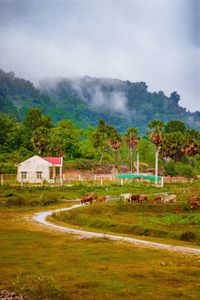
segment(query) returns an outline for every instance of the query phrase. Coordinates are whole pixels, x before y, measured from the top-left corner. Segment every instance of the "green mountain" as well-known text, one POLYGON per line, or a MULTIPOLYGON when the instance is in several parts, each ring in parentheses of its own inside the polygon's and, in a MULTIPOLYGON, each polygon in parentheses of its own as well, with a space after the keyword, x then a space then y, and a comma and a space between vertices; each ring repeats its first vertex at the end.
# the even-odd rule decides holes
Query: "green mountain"
POLYGON ((28 109, 32 107, 40 107, 44 113, 49 113, 55 123, 64 118, 69 118, 75 122, 79 127, 86 127, 89 125, 97 125, 99 119, 105 119, 106 122, 117 127, 121 132, 125 131, 127 127, 138 127, 143 134, 146 131, 148 123, 154 119, 159 119, 165 122, 175 119, 184 121, 188 127, 194 128, 200 130, 200 112, 191 113, 179 105, 180 96, 177 92, 173 92, 168 98, 162 91, 150 93, 145 82, 139 82, 133 83, 129 81, 124 81, 107 78, 93 78, 88 76, 71 79, 49 79, 41 80, 39 87, 36 88, 31 82, 17 77, 12 72, 6 73, 0 69, 0 111, 13 114, 20 119, 23 119, 28 109))

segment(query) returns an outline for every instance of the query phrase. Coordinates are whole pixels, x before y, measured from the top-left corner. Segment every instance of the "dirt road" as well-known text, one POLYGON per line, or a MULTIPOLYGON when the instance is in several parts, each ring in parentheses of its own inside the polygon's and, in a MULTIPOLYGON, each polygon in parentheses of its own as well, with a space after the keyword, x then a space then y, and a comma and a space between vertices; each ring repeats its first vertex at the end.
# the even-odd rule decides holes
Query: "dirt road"
POLYGON ((51 210, 44 212, 40 212, 34 215, 32 219, 37 222, 44 225, 57 230, 60 231, 77 235, 79 235, 86 238, 104 238, 116 241, 122 241, 138 245, 154 248, 166 250, 170 251, 174 251, 191 254, 196 254, 200 255, 200 249, 196 248, 186 247, 182 246, 178 246, 170 244, 165 244, 153 242, 132 238, 122 236, 118 235, 114 235, 101 233, 97 233, 83 230, 79 230, 61 226, 52 223, 46 220, 48 216, 52 216, 51 215, 56 212, 67 211, 83 206, 81 204, 77 204, 70 207, 51 210))

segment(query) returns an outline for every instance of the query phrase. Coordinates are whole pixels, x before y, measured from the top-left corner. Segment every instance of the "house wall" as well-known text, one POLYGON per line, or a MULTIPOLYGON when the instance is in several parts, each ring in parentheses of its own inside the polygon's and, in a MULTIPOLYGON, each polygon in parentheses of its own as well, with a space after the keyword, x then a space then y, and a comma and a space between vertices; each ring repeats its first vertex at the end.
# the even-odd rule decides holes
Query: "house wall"
POLYGON ((27 172, 27 174, 26 179, 23 179, 23 182, 28 182, 32 183, 37 182, 41 182, 41 179, 37 179, 37 173, 35 172, 42 172, 42 179, 45 180, 49 180, 49 167, 53 165, 40 157, 38 156, 34 156, 23 162, 18 165, 17 180, 20 181, 21 181, 21 172, 27 172))

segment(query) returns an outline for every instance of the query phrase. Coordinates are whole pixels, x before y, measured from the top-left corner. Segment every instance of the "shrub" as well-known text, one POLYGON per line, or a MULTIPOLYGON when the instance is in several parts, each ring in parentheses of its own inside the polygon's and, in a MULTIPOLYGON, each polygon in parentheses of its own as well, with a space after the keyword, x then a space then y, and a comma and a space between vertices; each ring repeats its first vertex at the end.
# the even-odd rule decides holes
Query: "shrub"
POLYGON ((52 277, 47 276, 43 274, 39 274, 35 275, 30 275, 25 277, 19 276, 17 278, 15 282, 14 283, 15 288, 22 294, 30 296, 32 300, 53 299, 61 300, 64 299, 70 299, 64 293, 63 287, 52 277))
POLYGON ((196 237, 194 233, 192 232, 183 232, 180 237, 180 240, 187 241, 191 241, 191 242, 196 240, 196 237))
POLYGON ((182 206, 182 211, 190 211, 190 207, 189 207, 188 203, 184 203, 182 206))
POLYGON ((25 205, 25 200, 21 197, 18 195, 13 194, 13 195, 7 198, 5 202, 6 206, 12 207, 13 206, 21 206, 25 205))
POLYGON ((191 178, 195 177, 196 173, 193 167, 192 166, 180 163, 177 163, 175 168, 178 175, 183 176, 189 179, 190 178, 191 178))
POLYGON ((14 167, 14 164, 9 162, 7 163, 5 163, 1 162, 0 165, 0 173, 5 174, 15 174, 17 173, 17 169, 15 165, 14 167))
POLYGON ((175 168, 176 165, 174 161, 171 159, 170 161, 166 163, 165 168, 165 175, 174 176, 178 175, 177 174, 177 172, 175 168))

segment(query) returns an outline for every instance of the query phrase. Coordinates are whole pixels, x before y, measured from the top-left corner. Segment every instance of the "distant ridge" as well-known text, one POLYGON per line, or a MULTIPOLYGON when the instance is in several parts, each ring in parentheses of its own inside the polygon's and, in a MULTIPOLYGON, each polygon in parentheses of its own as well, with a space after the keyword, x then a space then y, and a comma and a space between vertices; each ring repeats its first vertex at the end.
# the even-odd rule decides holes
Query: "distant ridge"
POLYGON ((180 95, 176 92, 172 92, 169 98, 161 91, 152 93, 148 91, 148 87, 145 82, 133 82, 107 78, 94 78, 87 76, 70 79, 71 78, 61 79, 45 79, 41 80, 38 89, 29 81, 15 77, 13 72, 7 73, 0 69, 0 111, 14 115, 22 121, 28 109, 32 107, 40 107, 44 113, 50 114, 54 123, 67 117, 76 123, 78 127, 86 127, 90 125, 96 126, 99 119, 105 119, 106 122, 117 127, 120 132, 125 132, 127 127, 138 127, 141 133, 146 133, 148 123, 155 119, 159 119, 165 122, 176 119, 184 121, 188 127, 200 130, 200 112, 197 111, 192 113, 179 105, 180 95))

